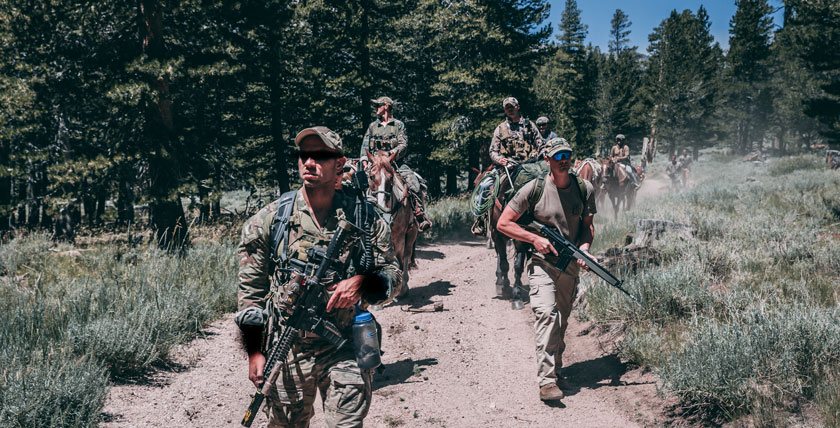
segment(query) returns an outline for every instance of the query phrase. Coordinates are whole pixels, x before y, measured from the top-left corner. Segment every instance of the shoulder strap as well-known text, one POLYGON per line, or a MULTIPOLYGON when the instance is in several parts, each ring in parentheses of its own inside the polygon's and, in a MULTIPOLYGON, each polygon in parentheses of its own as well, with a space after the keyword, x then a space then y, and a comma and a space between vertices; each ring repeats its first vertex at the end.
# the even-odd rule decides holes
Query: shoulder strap
POLYGON ((586 205, 587 195, 587 191, 585 183, 583 179, 582 179, 572 172, 569 172, 570 175, 577 183, 578 194, 584 206, 586 205))
MULTIPOLYGON (((534 204, 536 204, 542 196, 545 186, 545 175, 542 175, 535 179, 535 184, 528 196, 529 205, 533 208, 534 204)), ((579 177, 570 171, 570 175, 577 183, 578 194, 584 205, 586 204, 587 194, 586 186, 584 180, 579 177)))
POLYGON ((546 175, 540 175, 535 179, 535 183, 529 194, 528 199, 530 209, 533 210, 536 203, 538 203, 544 192, 546 175))
POLYGON ((280 243, 284 243, 278 259, 281 261, 285 261, 287 254, 289 229, 288 228, 289 219, 290 219, 297 191, 292 190, 284 193, 280 197, 277 209, 271 224, 270 233, 270 258, 275 261, 276 250, 280 243))

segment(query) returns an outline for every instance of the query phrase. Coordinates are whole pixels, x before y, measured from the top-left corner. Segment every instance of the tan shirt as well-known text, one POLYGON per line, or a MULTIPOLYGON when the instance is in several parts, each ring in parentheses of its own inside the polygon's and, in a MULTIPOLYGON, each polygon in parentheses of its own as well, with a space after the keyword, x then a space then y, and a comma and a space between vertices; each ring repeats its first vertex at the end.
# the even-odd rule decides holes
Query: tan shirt
MULTIPOLYGON (((593 187, 588 181, 584 181, 586 189, 586 195, 580 195, 580 190, 576 179, 572 179, 569 186, 561 189, 552 183, 550 173, 545 177, 543 194, 533 207, 528 200, 529 195, 536 184, 536 180, 530 182, 518 190, 508 205, 518 214, 532 214, 535 220, 548 226, 552 226, 559 230, 566 238, 577 245, 582 225, 582 218, 597 213, 593 187)), ((558 260, 553 255, 545 257, 544 262, 541 255, 534 253, 532 261, 541 264, 556 262, 558 260)))
POLYGON ((625 145, 620 146, 617 144, 611 148, 610 155, 611 158, 615 158, 623 161, 629 158, 630 152, 629 146, 625 144, 625 145))

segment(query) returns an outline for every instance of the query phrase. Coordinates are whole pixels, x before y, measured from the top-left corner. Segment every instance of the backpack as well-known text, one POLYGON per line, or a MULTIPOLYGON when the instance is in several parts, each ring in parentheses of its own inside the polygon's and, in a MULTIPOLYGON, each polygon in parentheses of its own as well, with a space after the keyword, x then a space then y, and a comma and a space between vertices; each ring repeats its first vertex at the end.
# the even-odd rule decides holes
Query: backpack
POLYGON ((287 258, 288 240, 289 230, 288 225, 291 215, 297 191, 292 190, 282 194, 279 200, 278 206, 271 224, 270 231, 270 250, 269 255, 271 260, 278 260, 282 263, 287 258), (277 248, 282 241, 283 245, 278 259, 276 259, 275 254, 277 248))
MULTIPOLYGON (((506 199, 510 200, 517 191, 532 181, 537 180, 528 197, 529 205, 533 207, 539 200, 542 196, 545 186, 545 179, 550 170, 549 166, 546 162, 540 161, 523 163, 518 167, 518 171, 514 172, 513 184, 513 188, 506 193, 506 199)), ((570 170, 569 175, 577 182, 578 194, 585 206, 586 203, 587 192, 584 180, 579 177, 570 170)))

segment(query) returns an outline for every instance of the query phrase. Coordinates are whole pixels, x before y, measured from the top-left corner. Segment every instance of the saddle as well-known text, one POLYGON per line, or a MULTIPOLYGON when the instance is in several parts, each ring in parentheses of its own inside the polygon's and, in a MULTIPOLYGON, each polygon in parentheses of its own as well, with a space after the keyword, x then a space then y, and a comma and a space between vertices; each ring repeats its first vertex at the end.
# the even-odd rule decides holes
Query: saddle
POLYGON ((612 166, 612 173, 619 185, 623 186, 626 182, 630 179, 625 169, 625 164, 616 162, 612 166))

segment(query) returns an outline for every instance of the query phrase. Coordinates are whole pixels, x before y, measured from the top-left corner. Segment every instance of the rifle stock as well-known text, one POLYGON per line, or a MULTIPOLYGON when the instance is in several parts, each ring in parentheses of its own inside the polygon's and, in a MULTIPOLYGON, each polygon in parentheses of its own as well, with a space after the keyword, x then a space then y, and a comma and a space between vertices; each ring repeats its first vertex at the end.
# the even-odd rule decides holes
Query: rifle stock
POLYGON ((620 280, 576 246, 563 236, 560 232, 553 228, 534 221, 534 224, 541 234, 551 242, 560 255, 563 266, 556 266, 564 270, 572 258, 583 260, 589 270, 604 280, 609 284, 622 292, 635 302, 641 306, 641 302, 621 286, 624 280, 620 280))

